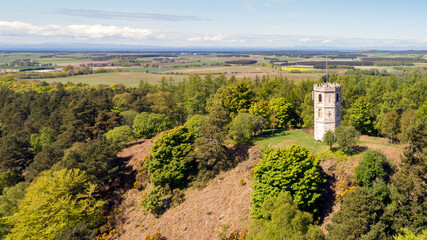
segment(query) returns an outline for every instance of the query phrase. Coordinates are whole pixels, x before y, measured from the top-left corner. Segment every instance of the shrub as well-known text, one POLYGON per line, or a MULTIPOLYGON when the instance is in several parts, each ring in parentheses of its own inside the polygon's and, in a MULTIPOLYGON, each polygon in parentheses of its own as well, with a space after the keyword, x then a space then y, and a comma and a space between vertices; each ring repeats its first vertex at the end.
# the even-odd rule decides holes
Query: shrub
POLYGON ((138 168, 138 172, 136 176, 136 180, 134 184, 134 188, 135 188, 138 190, 142 190, 146 187, 149 182, 149 177, 148 172, 145 166, 145 164, 143 164, 139 170, 138 168))
POLYGON ((323 138, 323 142, 327 144, 329 146, 330 150, 332 150, 332 146, 335 141, 336 141, 334 133, 330 130, 326 132, 323 138))
POLYGON ((247 113, 239 113, 233 120, 231 123, 230 129, 230 133, 235 136, 241 141, 245 141, 249 140, 252 136, 256 134, 256 132, 260 131, 265 127, 266 123, 265 119, 263 117, 247 113))
POLYGON ((143 197, 141 201, 141 204, 144 208, 146 212, 149 212, 158 216, 161 214, 163 210, 162 205, 162 198, 163 196, 162 191, 163 189, 159 186, 154 188, 151 191, 143 197))
POLYGON ((165 240, 167 239, 158 232, 155 233, 155 234, 151 236, 149 235, 145 237, 145 240, 165 240))
POLYGON ((134 136, 137 138, 141 138, 145 136, 149 137, 160 132, 167 130, 170 126, 171 124, 169 118, 165 116, 167 115, 152 113, 143 112, 139 114, 135 118, 134 122, 133 127, 134 136))
POLYGON ((341 150, 348 153, 351 152, 353 146, 357 144, 360 134, 354 127, 341 125, 335 130, 336 141, 338 145, 341 150))
POLYGON ((112 129, 105 134, 106 138, 115 144, 121 145, 125 145, 123 144, 130 141, 133 139, 133 132, 130 126, 126 125, 122 126, 119 126, 112 129))
POLYGON ((380 179, 384 180, 386 173, 386 156, 382 153, 378 151, 372 150, 368 150, 363 156, 361 161, 360 161, 359 165, 356 169, 355 179, 361 186, 368 187, 372 187, 375 179, 380 179))

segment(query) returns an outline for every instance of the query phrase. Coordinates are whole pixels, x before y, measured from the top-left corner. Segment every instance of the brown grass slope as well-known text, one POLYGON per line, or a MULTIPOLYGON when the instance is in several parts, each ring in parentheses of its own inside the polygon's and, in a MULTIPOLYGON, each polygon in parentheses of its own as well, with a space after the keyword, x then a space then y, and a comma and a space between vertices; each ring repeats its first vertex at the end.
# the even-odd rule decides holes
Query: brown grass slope
MULTIPOLYGON (((185 195, 185 201, 179 205, 171 208, 158 218, 151 214, 144 214, 140 204, 143 194, 148 190, 140 191, 133 189, 126 192, 121 203, 117 206, 114 215, 118 234, 117 239, 145 239, 146 236, 159 232, 169 240, 178 239, 218 239, 218 234, 222 232, 227 235, 234 231, 247 229, 249 225, 249 215, 251 188, 251 175, 250 171, 254 165, 261 157, 258 149, 254 146, 249 152, 249 159, 237 165, 234 169, 222 173, 208 183, 206 187, 202 189, 191 187, 184 191, 185 195), (240 183, 242 178, 243 184, 240 183)), ((152 141, 140 141, 121 152, 118 156, 130 158, 128 165, 132 166, 135 170, 139 167, 145 156, 148 155, 152 145, 152 141)))
MULTIPOLYGON (((249 151, 248 160, 242 162, 233 169, 222 173, 208 183, 206 187, 202 189, 191 187, 184 191, 186 199, 183 203, 168 210, 158 218, 150 214, 145 214, 140 204, 143 194, 150 190, 150 185, 146 190, 140 191, 132 189, 123 194, 123 200, 116 206, 113 216, 118 235, 115 239, 143 239, 147 236, 159 232, 169 240, 178 239, 219 239, 220 232, 227 235, 234 231, 242 231, 248 228, 250 221, 249 216, 252 175, 251 170, 256 162, 261 159, 261 154, 257 147, 252 147, 249 151)), ((322 230, 327 233, 325 226, 330 223, 333 214, 339 210, 341 202, 336 196, 340 191, 337 186, 343 181, 347 182, 354 177, 354 171, 360 160, 362 153, 350 156, 345 160, 324 158, 321 163, 321 167, 327 180, 325 184, 324 206, 321 210, 321 217, 318 222, 322 230)), ((403 145, 389 145, 387 139, 362 136, 360 144, 360 148, 381 150, 393 165, 398 165, 402 154, 403 145)), ((154 140, 142 140, 130 143, 128 148, 124 149, 118 156, 129 160, 127 164, 136 171, 150 151, 154 140)), ((293 140, 286 140, 277 144, 278 148, 293 144, 293 140)))

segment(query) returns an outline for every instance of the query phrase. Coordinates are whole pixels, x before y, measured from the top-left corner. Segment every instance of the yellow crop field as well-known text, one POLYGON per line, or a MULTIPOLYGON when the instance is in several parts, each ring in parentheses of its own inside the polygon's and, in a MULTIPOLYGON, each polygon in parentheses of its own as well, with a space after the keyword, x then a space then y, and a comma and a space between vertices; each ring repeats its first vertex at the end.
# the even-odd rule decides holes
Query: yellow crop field
POLYGON ((284 67, 281 69, 289 72, 294 71, 298 71, 302 72, 309 71, 317 70, 318 69, 311 68, 295 67, 284 67))

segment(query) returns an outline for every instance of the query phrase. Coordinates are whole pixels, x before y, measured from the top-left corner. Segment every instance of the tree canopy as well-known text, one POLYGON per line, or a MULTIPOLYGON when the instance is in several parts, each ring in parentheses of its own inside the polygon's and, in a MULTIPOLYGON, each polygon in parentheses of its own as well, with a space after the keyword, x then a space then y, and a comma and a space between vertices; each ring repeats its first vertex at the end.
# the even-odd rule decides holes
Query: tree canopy
POLYGON ((10 217, 7 222, 13 226, 9 235, 6 236, 7 239, 53 239, 68 227, 72 227, 80 222, 85 221, 92 227, 98 226, 101 222, 101 212, 103 208, 104 202, 94 198, 96 186, 90 182, 88 177, 85 172, 77 169, 63 169, 59 171, 47 171, 42 173, 35 181, 31 183, 26 192, 24 197, 19 203, 17 212, 10 217))
POLYGON ((168 129, 171 125, 170 121, 166 115, 162 114, 142 112, 136 116, 134 120, 133 127, 134 136, 137 138, 141 138, 147 136, 151 136, 158 133, 168 129))
POLYGON ((289 192, 281 192, 279 195, 268 199, 261 205, 259 213, 261 218, 257 219, 254 219, 249 228, 249 234, 248 239, 253 240, 260 240, 269 239, 273 240, 277 239, 302 240, 321 240, 325 238, 319 227, 312 224, 313 220, 312 214, 299 210, 298 205, 294 203, 289 192))
POLYGON ((187 183, 187 179, 190 167, 189 162, 184 159, 193 148, 194 134, 184 127, 176 127, 176 128, 163 132, 160 138, 156 140, 152 148, 149 158, 145 161, 145 165, 148 171, 152 183, 156 186, 165 186, 167 183, 171 189, 181 187, 187 183))
POLYGON ((294 200, 301 209, 313 212, 316 212, 322 192, 321 184, 325 182, 318 167, 320 160, 318 159, 304 147, 293 145, 289 147, 269 149, 263 154, 263 159, 258 163, 254 169, 254 183, 253 187, 254 191, 251 198, 253 204, 251 213, 254 218, 261 218, 260 208, 264 201, 272 197, 276 196, 281 192, 290 192, 294 200))

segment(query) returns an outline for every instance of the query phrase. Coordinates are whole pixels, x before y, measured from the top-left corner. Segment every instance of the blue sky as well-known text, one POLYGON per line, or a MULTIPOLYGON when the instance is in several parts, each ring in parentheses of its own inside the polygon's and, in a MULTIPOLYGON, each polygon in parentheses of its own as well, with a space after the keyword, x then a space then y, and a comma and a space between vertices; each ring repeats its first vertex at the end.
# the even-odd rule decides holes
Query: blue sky
POLYGON ((166 47, 222 47, 273 48, 278 49, 295 48, 378 49, 427 49, 427 1, 361 0, 356 1, 342 0, 239 0, 193 1, 187 0, 175 1, 91 0, 56 1, 38 0, 2 0, 0 19, 0 44, 33 44, 48 43, 81 44, 87 43, 96 44, 148 45, 166 47))

